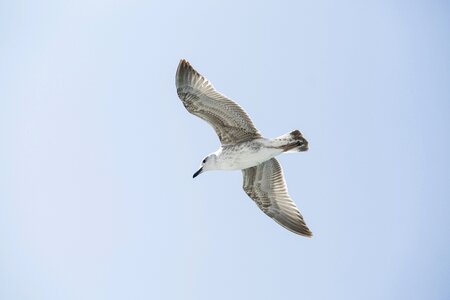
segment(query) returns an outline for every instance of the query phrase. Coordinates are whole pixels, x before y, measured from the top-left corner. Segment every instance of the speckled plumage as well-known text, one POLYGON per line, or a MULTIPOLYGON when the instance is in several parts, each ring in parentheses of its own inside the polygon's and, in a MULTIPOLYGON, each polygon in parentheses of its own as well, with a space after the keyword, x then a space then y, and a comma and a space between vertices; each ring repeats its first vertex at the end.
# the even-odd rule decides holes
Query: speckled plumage
POLYGON ((181 60, 176 73, 176 85, 178 95, 186 109, 191 113, 207 121, 215 130, 222 144, 218 150, 205 158, 202 163, 202 167, 195 173, 194 177, 207 170, 243 170, 243 188, 249 197, 253 199, 260 209, 282 226, 295 233, 308 237, 312 235, 297 207, 288 194, 281 166, 274 157, 284 152, 298 152, 308 150, 308 142, 303 137, 299 130, 295 130, 274 139, 263 138, 246 113, 238 104, 217 92, 209 81, 201 75, 185 60, 181 60))

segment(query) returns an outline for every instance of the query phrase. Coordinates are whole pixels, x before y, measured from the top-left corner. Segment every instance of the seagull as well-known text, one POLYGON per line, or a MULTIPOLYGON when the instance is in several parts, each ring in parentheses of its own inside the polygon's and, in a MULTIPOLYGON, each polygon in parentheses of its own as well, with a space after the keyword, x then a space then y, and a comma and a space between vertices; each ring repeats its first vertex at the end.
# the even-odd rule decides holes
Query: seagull
POLYGON ((256 128, 246 112, 235 102, 218 92, 208 80, 194 69, 187 60, 182 59, 178 66, 176 74, 176 86, 178 95, 188 112, 199 117, 209 123, 214 129, 221 143, 221 147, 215 152, 210 154, 204 158, 198 171, 193 174, 193 178, 206 171, 213 170, 242 170, 244 191, 257 205, 263 212, 285 228, 297 234, 308 237, 312 235, 297 207, 289 195, 285 181, 282 168, 275 156, 285 152, 299 152, 308 150, 308 143, 299 130, 295 130, 291 132, 272 139, 264 138, 256 128))

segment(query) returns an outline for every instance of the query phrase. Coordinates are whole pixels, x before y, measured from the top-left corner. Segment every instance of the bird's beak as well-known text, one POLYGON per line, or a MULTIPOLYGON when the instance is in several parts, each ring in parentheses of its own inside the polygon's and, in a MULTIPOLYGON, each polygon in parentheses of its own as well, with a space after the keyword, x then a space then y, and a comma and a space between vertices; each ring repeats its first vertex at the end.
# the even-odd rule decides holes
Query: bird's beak
POLYGON ((200 169, 193 174, 193 178, 197 177, 197 176, 203 172, 203 167, 200 168, 200 169))

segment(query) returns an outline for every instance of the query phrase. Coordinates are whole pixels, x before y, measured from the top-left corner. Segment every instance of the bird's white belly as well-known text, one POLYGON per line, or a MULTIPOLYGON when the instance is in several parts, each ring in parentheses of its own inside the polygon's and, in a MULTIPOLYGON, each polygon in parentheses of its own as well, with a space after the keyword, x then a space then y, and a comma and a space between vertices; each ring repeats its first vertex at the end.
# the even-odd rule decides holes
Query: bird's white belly
POLYGON ((282 150, 275 148, 267 147, 266 148, 267 144, 265 140, 261 139, 232 146, 227 146, 220 149, 217 154, 217 167, 222 170, 237 170, 244 169, 258 165, 264 162, 281 153, 282 153, 282 150))

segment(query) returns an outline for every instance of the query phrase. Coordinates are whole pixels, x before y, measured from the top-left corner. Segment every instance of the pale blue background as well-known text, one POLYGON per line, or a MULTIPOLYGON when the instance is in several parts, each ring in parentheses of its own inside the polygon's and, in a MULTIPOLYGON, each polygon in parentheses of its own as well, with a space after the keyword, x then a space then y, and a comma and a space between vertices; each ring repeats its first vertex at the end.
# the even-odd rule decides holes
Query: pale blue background
POLYGON ((183 1, 18 1, 1 1, 0 7, 0 299, 450 299, 450 171, 450 4, 446 1, 183 1), (186 112, 177 96, 173 78, 180 58, 186 58, 202 73, 209 78, 220 91, 242 104, 264 135, 271 137, 299 128, 310 142, 310 152, 281 156, 290 192, 315 235, 311 240, 292 234, 261 213, 241 189, 241 172, 212 172, 190 178, 204 156, 218 148, 218 140, 210 126, 186 112))

